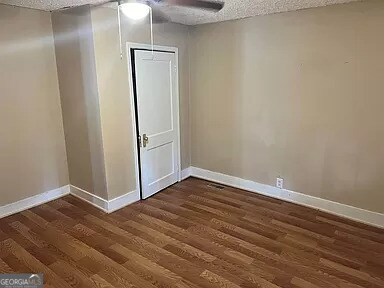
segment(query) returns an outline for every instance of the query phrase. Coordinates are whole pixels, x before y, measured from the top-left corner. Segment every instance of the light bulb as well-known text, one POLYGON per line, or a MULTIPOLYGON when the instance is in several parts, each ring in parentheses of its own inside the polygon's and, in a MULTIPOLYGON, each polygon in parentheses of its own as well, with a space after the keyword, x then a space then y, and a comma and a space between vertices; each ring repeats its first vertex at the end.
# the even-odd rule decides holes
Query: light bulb
POLYGON ((148 15, 150 11, 150 7, 147 5, 142 3, 134 2, 127 2, 129 3, 124 3, 120 4, 120 8, 123 14, 129 18, 133 20, 139 20, 144 18, 148 15))

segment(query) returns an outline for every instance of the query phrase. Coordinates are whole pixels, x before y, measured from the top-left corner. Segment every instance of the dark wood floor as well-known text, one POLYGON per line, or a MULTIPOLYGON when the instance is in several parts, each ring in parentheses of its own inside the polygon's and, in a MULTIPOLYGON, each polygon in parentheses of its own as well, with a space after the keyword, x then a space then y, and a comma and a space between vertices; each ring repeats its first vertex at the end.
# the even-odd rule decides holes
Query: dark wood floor
POLYGON ((191 178, 166 190, 151 198, 108 215, 72 196, 66 197, 0 220, 0 273, 19 272, 44 272, 46 287, 256 287, 384 287, 384 230, 357 223, 311 209, 227 187, 220 189, 208 186, 209 182, 191 178))

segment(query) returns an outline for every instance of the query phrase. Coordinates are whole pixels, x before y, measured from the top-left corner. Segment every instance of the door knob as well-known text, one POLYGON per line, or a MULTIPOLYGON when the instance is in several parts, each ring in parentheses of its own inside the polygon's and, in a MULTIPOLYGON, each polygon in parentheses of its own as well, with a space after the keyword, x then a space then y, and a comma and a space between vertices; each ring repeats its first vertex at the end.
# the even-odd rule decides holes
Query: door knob
POLYGON ((149 142, 149 139, 146 134, 143 134, 143 147, 146 147, 149 142))

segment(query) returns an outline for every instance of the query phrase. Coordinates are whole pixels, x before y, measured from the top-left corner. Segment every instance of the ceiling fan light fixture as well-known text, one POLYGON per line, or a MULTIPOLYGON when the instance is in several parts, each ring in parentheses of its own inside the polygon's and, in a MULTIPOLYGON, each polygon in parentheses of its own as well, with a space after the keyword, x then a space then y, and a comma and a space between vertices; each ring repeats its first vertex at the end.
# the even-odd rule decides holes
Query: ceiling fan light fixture
POLYGON ((145 18, 149 13, 151 8, 146 4, 135 1, 126 1, 121 3, 120 2, 119 9, 120 7, 122 13, 127 17, 133 20, 139 20, 145 18))

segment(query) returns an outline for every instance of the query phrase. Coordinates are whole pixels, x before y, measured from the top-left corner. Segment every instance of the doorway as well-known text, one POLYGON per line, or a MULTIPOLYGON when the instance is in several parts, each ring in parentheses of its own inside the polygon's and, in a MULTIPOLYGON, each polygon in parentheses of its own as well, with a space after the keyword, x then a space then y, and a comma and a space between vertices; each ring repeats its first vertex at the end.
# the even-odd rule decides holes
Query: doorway
POLYGON ((155 46, 153 52, 150 45, 131 43, 127 43, 131 93, 131 102, 133 118, 135 143, 136 175, 136 185, 140 191, 141 199, 145 199, 168 187, 180 180, 180 141, 179 108, 178 65, 178 49, 173 47, 155 46))

